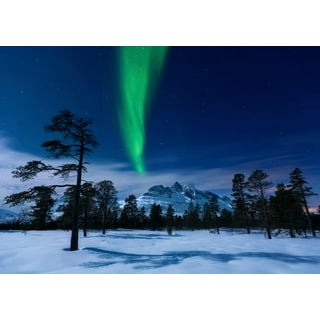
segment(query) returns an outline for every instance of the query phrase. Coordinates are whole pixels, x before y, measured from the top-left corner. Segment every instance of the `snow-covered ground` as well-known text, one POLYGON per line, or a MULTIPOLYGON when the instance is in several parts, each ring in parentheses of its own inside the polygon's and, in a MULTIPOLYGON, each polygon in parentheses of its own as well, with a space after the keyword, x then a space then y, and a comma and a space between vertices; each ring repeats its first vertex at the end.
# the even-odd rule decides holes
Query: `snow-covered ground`
POLYGON ((61 231, 29 231, 25 233, 18 231, 0 231, 0 273, 109 273, 113 274, 124 273, 134 274, 139 273, 173 274, 180 273, 190 274, 195 273, 208 274, 219 273, 255 274, 274 273, 320 273, 320 238, 298 238, 292 239, 284 237, 267 240, 260 231, 249 235, 242 233, 232 233, 224 231, 219 235, 210 233, 204 230, 198 231, 178 231, 171 237, 164 232, 155 232, 144 230, 111 230, 104 236, 98 232, 89 232, 88 238, 79 237, 80 250, 72 252, 68 251, 71 232, 61 231))

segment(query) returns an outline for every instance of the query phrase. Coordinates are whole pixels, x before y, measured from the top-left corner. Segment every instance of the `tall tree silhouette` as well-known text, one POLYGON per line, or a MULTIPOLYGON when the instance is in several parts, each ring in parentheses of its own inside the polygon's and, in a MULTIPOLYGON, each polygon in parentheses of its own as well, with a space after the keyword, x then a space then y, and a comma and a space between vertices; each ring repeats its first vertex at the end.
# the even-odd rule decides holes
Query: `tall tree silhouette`
POLYGON ((112 181, 108 180, 104 180, 99 182, 95 185, 96 193, 96 197, 97 203, 101 213, 102 213, 102 233, 105 234, 106 232, 106 226, 107 218, 108 214, 110 216, 112 212, 114 212, 117 207, 117 191, 112 181))
POLYGON ((265 191, 272 183, 268 181, 267 182, 268 174, 261 170, 254 170, 252 174, 249 176, 248 181, 248 191, 253 192, 253 196, 256 201, 256 205, 261 208, 261 210, 264 220, 267 233, 268 239, 271 239, 271 232, 269 220, 269 215, 267 199, 265 197, 265 191))
MULTIPOLYGON (((92 151, 91 147, 96 147, 98 144, 92 130, 89 128, 92 123, 91 119, 81 117, 74 114, 68 110, 61 110, 58 114, 51 119, 51 123, 44 127, 46 131, 60 134, 61 138, 44 142, 42 146, 46 151, 56 158, 66 157, 74 160, 76 162, 69 163, 54 167, 43 162, 36 160, 28 162, 25 166, 18 167, 13 173, 13 177, 20 178, 21 181, 26 181, 35 178, 40 172, 51 172, 54 176, 58 176, 64 178, 69 178, 71 173, 76 173, 76 180, 74 184, 58 184, 48 186, 53 190, 58 187, 74 187, 74 201, 72 221, 72 229, 70 247, 70 251, 78 250, 79 230, 80 195, 82 180, 82 173, 86 170, 84 158, 86 154, 92 151)), ((26 192, 33 192, 31 189, 26 192)))
POLYGON ((240 220, 244 220, 246 225, 247 233, 250 234, 249 212, 248 207, 249 206, 248 202, 248 198, 249 196, 247 192, 248 184, 245 180, 245 175, 241 173, 236 173, 232 181, 232 189, 233 193, 232 196, 234 197, 233 204, 234 210, 236 215, 240 217, 240 220))
POLYGON ((303 207, 304 208, 306 217, 308 221, 309 227, 312 233, 313 237, 316 237, 316 233, 313 226, 309 209, 307 202, 307 198, 311 196, 318 195, 312 191, 312 187, 308 187, 307 185, 308 183, 303 175, 302 171, 300 168, 296 168, 291 172, 290 177, 290 182, 289 187, 295 194, 297 198, 303 207))
POLYGON ((83 216, 82 215, 83 223, 83 236, 86 237, 87 235, 89 212, 93 210, 95 207, 95 197, 97 193, 96 190, 91 182, 86 182, 81 185, 80 200, 80 205, 83 216))

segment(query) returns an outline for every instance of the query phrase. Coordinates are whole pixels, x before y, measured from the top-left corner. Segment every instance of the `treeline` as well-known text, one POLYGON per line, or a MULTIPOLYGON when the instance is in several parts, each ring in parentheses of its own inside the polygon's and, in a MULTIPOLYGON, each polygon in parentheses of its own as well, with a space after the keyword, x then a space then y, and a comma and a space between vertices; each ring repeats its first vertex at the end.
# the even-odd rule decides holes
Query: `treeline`
POLYGON ((316 230, 320 230, 320 215, 311 213, 307 201, 308 198, 317 194, 312 191, 300 168, 296 168, 290 174, 290 183, 286 185, 283 182, 277 185, 274 195, 267 197, 267 193, 273 183, 268 180, 268 174, 261 170, 254 170, 246 181, 245 175, 241 173, 235 174, 232 183, 234 213, 229 221, 230 225, 246 229, 249 234, 253 228, 264 228, 269 239, 272 239, 272 229, 276 235, 281 232, 287 232, 290 237, 294 237, 303 235, 307 236, 308 231, 314 237, 316 237, 316 230))
MULTIPOLYGON (((118 228, 133 229, 167 230, 168 234, 172 235, 173 229, 191 229, 193 230, 203 228, 207 229, 216 228, 219 232, 219 209, 217 197, 213 197, 209 203, 205 204, 202 209, 198 204, 191 202, 183 215, 177 215, 172 205, 165 210, 158 204, 154 203, 148 213, 144 207, 138 208, 137 199, 135 195, 131 194, 125 200, 122 208, 119 207, 117 195, 117 191, 112 181, 108 180, 104 180, 95 184, 89 182, 83 183, 80 190, 79 221, 79 226, 82 230, 85 237, 89 229, 100 229, 103 235, 107 229, 114 229, 118 228)), ((34 189, 32 195, 28 194, 28 200, 34 203, 29 210, 25 210, 17 221, 0 225, 0 228, 5 229, 41 230, 58 229, 71 230, 74 209, 75 187, 67 187, 62 198, 63 202, 58 206, 56 210, 59 215, 57 218, 53 218, 55 201, 54 198, 55 192, 50 188, 41 186, 34 189)), ((5 198, 5 203, 11 205, 16 205, 27 202, 25 193, 11 194, 5 198)))
MULTIPOLYGON (((265 229, 267 238, 271 239, 273 235, 283 232, 287 233, 289 237, 305 236, 309 233, 316 237, 316 230, 320 230, 320 215, 311 213, 306 200, 315 194, 309 186, 300 169, 296 168, 290 175, 290 183, 286 185, 282 183, 278 184, 274 194, 268 197, 271 184, 266 173, 261 170, 255 170, 246 180, 244 174, 239 173, 235 174, 232 183, 233 210, 220 209, 217 196, 215 196, 202 206, 191 201, 184 213, 177 214, 172 205, 165 209, 159 204, 154 203, 148 212, 145 207, 138 208, 136 195, 131 194, 125 200, 122 208, 119 207, 116 188, 111 180, 104 180, 95 184, 87 182, 82 184, 80 194, 79 225, 85 237, 89 229, 101 230, 102 234, 106 234, 106 230, 119 228, 132 229, 166 230, 171 235, 173 231, 185 229, 189 230, 206 229, 219 234, 222 227, 232 230, 244 229, 249 235, 253 229, 265 229)), ((34 202, 29 211, 24 213, 19 221, 13 223, 0 226, 1 228, 30 229, 42 230, 55 229, 71 230, 72 226, 72 216, 74 209, 75 187, 68 187, 62 196, 63 201, 57 209, 61 216, 53 220, 54 194, 49 187, 39 187, 31 198, 34 202)), ((6 204, 15 204, 20 203, 16 193, 5 198, 6 204)))
MULTIPOLYGON (((207 229, 218 234, 221 228, 236 229, 244 229, 249 235, 253 229, 265 229, 267 238, 271 239, 273 234, 285 232, 291 237, 311 234, 316 237, 316 230, 320 230, 320 215, 310 212, 307 202, 308 198, 315 195, 299 168, 295 168, 290 175, 290 183, 286 185, 282 183, 277 185, 274 194, 270 196, 270 188, 272 184, 268 179, 268 174, 261 170, 255 170, 246 180, 244 174, 240 173, 235 174, 232 183, 233 210, 220 209, 217 196, 215 196, 202 206, 191 201, 183 214, 176 214, 172 204, 166 209, 155 203, 148 212, 145 207, 139 208, 136 196, 132 194, 125 199, 123 207, 119 207, 117 196, 118 192, 112 181, 106 180, 95 183, 86 182, 81 185, 79 204, 79 226, 85 237, 89 229, 101 230, 104 235, 107 229, 114 229, 118 228, 135 229, 166 230, 171 235, 174 229, 179 230, 186 229, 190 230, 207 229)), ((0 225, 1 229, 45 230, 54 229, 71 230, 73 218, 76 190, 74 186, 67 187, 62 198, 63 202, 55 209, 59 214, 58 218, 53 218, 55 202, 55 192, 51 187, 39 186, 32 189, 33 192, 13 194, 5 198, 5 203, 11 205, 17 205, 28 201, 33 203, 29 210, 22 213, 19 220, 13 222, 0 225)))

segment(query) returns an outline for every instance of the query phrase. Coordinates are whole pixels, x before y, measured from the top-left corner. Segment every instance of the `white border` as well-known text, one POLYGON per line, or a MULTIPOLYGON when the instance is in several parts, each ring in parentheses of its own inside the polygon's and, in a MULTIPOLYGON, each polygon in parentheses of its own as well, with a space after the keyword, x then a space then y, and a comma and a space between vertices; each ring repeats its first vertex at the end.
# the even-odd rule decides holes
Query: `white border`
MULTIPOLYGON (((277 0, 259 1, 255 0, 193 1, 157 1, 121 0, 113 1, 81 0, 29 1, 7 0, 0 3, 0 45, 164 45, 285 45, 320 45, 318 1, 283 1, 277 0)), ((137 275, 0 275, 0 297, 3 319, 91 319, 104 317, 112 319, 179 319, 184 318, 195 319, 302 319, 313 318, 318 312, 319 275, 137 275)))
POLYGON ((1 45, 8 45, 117 45, 244 45, 319 45, 319 13, 317 1, 275 0, 227 0, 221 1, 209 0, 134 0, 85 0, 28 0, 1 0, 0 5, 0 15, 1 45))

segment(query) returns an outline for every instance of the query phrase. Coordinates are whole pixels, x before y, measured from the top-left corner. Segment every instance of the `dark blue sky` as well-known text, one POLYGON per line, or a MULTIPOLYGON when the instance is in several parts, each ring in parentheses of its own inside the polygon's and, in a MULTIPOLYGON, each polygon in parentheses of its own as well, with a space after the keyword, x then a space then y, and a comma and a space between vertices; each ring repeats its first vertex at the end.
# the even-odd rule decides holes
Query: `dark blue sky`
MULTIPOLYGON (((320 154, 320 132, 319 128, 320 108, 320 47, 171 47, 157 92, 154 96, 147 122, 146 164, 149 172, 160 174, 177 171, 182 172, 197 172, 214 168, 227 169, 231 172, 244 172, 248 174, 255 169, 262 169, 269 173, 271 180, 287 182, 289 172, 298 166, 302 169, 316 191, 320 192, 320 173, 318 169, 320 154)), ((39 144, 51 137, 42 128, 59 109, 68 108, 79 114, 91 116, 94 121, 94 130, 101 145, 92 156, 91 161, 121 163, 128 161, 121 139, 118 123, 117 110, 119 103, 119 92, 117 50, 113 47, 0 47, 0 135, 10 139, 10 147, 15 150, 44 156, 39 144)), ((193 181, 197 186, 202 181, 193 181)))

